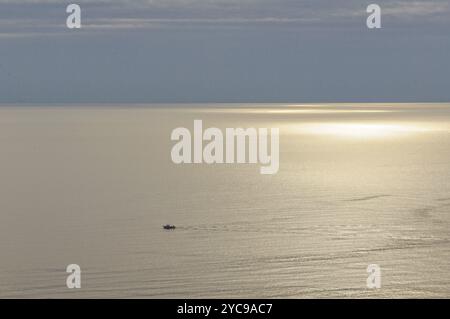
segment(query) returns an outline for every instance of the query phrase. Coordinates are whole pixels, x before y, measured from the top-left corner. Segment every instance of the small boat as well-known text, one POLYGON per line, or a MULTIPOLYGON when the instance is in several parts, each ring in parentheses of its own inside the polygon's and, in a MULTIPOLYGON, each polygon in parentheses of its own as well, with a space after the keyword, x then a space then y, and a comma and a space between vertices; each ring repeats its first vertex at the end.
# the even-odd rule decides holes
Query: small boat
POLYGON ((163 228, 167 230, 172 230, 176 229, 176 226, 174 225, 166 224, 168 225, 164 225, 163 228))

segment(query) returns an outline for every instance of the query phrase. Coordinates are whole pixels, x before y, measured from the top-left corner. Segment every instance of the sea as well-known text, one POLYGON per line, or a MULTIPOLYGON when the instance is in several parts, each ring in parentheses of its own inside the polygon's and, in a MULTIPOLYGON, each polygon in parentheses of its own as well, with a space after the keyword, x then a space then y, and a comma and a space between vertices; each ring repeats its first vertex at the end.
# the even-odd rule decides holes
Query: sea
POLYGON ((11 298, 450 298, 450 104, 441 103, 239 104, 205 104, 0 105, 0 298, 11 298), (171 158, 171 132, 178 127, 193 128, 194 120, 203 120, 203 127, 232 128, 279 128, 279 172, 272 175, 260 175, 260 164, 175 164, 171 158), (79 264, 81 288, 68 289, 67 265, 79 264), (368 285, 370 264, 378 266, 379 288, 368 285), (174 230, 162 229, 165 224, 176 225, 174 230))

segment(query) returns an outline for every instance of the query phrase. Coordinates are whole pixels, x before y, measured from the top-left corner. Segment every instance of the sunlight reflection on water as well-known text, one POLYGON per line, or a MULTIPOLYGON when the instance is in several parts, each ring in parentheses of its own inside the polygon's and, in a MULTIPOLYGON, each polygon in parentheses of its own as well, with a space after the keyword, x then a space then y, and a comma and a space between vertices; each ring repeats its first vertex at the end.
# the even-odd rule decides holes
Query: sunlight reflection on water
POLYGON ((407 135, 439 130, 437 127, 431 127, 430 125, 418 124, 392 124, 370 123, 309 123, 307 124, 303 124, 298 126, 290 125, 290 130, 303 134, 322 135, 329 135, 337 137, 352 138, 382 138, 407 135))

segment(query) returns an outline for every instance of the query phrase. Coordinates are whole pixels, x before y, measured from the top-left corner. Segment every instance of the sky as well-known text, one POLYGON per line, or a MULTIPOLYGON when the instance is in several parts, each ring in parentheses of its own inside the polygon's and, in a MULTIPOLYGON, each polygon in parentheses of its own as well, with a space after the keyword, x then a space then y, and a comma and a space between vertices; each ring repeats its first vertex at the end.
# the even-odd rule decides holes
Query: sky
POLYGON ((71 0, 0 0, 0 103, 142 103, 259 102, 264 103, 293 102, 450 102, 450 0, 221 0, 71 0), (66 6, 71 3, 80 4, 82 29, 66 28, 66 6), (366 8, 373 2, 382 8, 382 29, 368 29, 366 8))

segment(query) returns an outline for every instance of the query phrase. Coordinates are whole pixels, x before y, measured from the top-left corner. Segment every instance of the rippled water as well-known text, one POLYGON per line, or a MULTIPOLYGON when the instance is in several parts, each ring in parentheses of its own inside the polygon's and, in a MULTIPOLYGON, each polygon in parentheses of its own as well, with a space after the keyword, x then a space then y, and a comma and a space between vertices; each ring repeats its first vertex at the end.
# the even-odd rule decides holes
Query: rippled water
POLYGON ((58 106, 0 107, 0 297, 277 297, 305 298, 316 297, 450 297, 450 104, 329 104, 308 105, 58 106), (202 119, 204 127, 280 127, 280 172, 275 175, 259 175, 259 165, 174 165, 170 159, 170 132, 178 126, 192 128, 194 119, 202 119), (65 267, 72 263, 80 264, 82 271, 82 289, 67 290, 65 267), (370 290, 366 286, 368 264, 379 264, 382 272, 382 289, 370 290), (176 231, 164 231, 161 226, 167 223, 178 225, 176 231))

